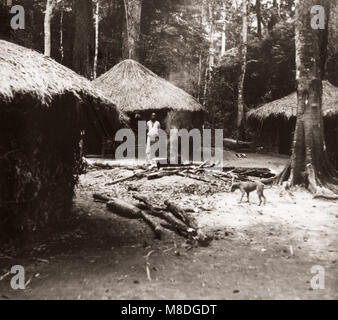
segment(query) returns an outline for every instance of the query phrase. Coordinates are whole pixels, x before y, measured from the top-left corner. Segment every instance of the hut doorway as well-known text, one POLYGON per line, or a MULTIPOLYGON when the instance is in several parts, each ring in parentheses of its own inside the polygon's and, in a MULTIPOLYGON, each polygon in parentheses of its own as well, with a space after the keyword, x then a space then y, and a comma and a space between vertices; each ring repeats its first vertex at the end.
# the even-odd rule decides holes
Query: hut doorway
POLYGON ((280 120, 282 121, 278 121, 279 130, 278 131, 278 136, 279 142, 278 140, 279 151, 278 149, 279 154, 288 155, 292 154, 291 153, 293 131, 294 129, 293 121, 280 120))

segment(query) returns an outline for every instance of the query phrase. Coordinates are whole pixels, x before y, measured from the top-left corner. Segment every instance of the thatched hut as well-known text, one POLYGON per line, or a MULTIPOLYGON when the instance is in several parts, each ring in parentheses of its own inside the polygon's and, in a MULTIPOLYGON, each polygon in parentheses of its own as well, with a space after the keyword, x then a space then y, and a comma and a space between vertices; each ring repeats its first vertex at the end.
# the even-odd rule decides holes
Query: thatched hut
POLYGON ((89 81, 51 59, 29 49, 4 41, 0 40, 0 199, 0 236, 15 230, 35 229, 53 221, 61 219, 68 211, 72 203, 73 191, 82 167, 82 157, 80 144, 83 130, 100 134, 104 131, 120 125, 120 116, 111 101, 103 97, 89 81))
POLYGON ((203 117, 203 108, 199 102, 186 92, 160 77, 139 63, 133 60, 125 60, 115 66, 109 71, 98 78, 94 82, 95 86, 103 91, 103 93, 115 103, 120 110, 128 114, 133 121, 136 113, 140 114, 142 120, 149 120, 152 112, 156 113, 163 127, 168 129, 172 126, 179 128, 200 128, 203 117))
MULTIPOLYGON (((249 123, 253 128, 259 128, 259 140, 272 151, 284 154, 290 154, 291 150, 293 134, 295 128, 297 112, 297 93, 295 92, 281 99, 270 102, 257 109, 249 111, 247 115, 249 123)), ((338 88, 327 81, 323 81, 323 112, 325 128, 326 143, 328 151, 334 163, 338 166, 338 116, 338 88)))

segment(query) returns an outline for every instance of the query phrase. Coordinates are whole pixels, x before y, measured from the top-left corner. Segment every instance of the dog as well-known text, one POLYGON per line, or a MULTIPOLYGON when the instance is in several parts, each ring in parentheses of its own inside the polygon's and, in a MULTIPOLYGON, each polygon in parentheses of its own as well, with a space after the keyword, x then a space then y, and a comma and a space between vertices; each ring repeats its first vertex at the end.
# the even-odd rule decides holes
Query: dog
POLYGON ((266 203, 266 198, 264 195, 264 191, 265 185, 261 182, 241 182, 239 183, 233 183, 231 187, 231 192, 235 192, 236 190, 240 190, 242 194, 242 196, 239 203, 242 203, 243 197, 244 199, 245 194, 247 195, 248 203, 250 203, 250 193, 256 190, 259 198, 259 205, 260 207, 264 199, 264 206, 266 203))

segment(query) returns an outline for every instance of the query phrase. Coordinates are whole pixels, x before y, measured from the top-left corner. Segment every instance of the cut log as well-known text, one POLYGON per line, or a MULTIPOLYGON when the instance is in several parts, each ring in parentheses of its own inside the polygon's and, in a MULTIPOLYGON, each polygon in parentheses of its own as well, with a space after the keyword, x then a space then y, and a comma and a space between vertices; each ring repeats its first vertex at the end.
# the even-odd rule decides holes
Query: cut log
POLYGON ((215 176, 215 178, 220 180, 224 182, 228 182, 232 179, 230 177, 226 176, 224 176, 216 172, 215 173, 211 173, 214 178, 215 176))
POLYGON ((136 178, 137 179, 141 179, 146 176, 145 171, 142 172, 137 172, 127 177, 125 177, 121 178, 109 183, 105 184, 105 186, 111 186, 122 182, 129 181, 136 178))
POLYGON ((209 235, 204 234, 201 230, 195 218, 190 215, 187 211, 179 207, 173 203, 169 201, 165 201, 165 203, 169 211, 173 213, 176 217, 182 221, 188 226, 189 226, 188 232, 190 232, 195 240, 197 240, 200 245, 203 246, 207 246, 211 242, 213 237, 209 235))
MULTIPOLYGON (((137 207, 148 214, 161 219, 163 220, 173 228, 169 229, 181 235, 186 236, 188 232, 188 227, 175 218, 171 213, 162 211, 152 210, 147 207, 147 205, 143 204, 138 204, 137 207)), ((163 225, 163 223, 160 224, 163 225)))
POLYGON ((135 165, 137 166, 128 165, 120 163, 114 163, 100 162, 87 159, 91 157, 86 156, 88 157, 84 158, 83 159, 84 162, 88 167, 93 168, 103 169, 107 170, 120 168, 123 169, 135 171, 136 170, 145 170, 148 168, 144 165, 135 165))
POLYGON ((205 164, 205 162, 194 162, 184 163, 172 164, 168 159, 168 162, 166 163, 157 162, 157 165, 158 169, 162 168, 166 168, 176 167, 181 169, 189 167, 194 168, 195 168, 202 165, 203 167, 205 164))
POLYGON ((183 224, 180 220, 176 219, 170 212, 166 212, 159 208, 154 206, 150 205, 148 201, 143 201, 143 199, 142 198, 142 203, 137 205, 138 208, 156 217, 164 220, 174 228, 174 231, 177 232, 182 235, 182 234, 186 235, 187 231, 187 226, 183 224))
POLYGON ((182 177, 188 178, 199 181, 209 183, 213 182, 211 181, 210 181, 201 177, 197 175, 192 174, 187 172, 186 173, 180 172, 179 172, 176 174, 182 177))
POLYGON ((93 198, 98 201, 106 203, 110 201, 110 198, 104 195, 100 194, 93 194, 93 198))
POLYGON ((231 173, 239 175, 256 177, 263 178, 268 178, 275 177, 275 174, 271 172, 272 171, 268 168, 253 168, 233 167, 224 167, 221 169, 225 172, 231 172, 231 173))
POLYGON ((107 204, 107 208, 111 211, 120 216, 124 218, 131 219, 142 219, 141 210, 135 206, 134 205, 122 200, 114 198, 111 198, 107 204))
POLYGON ((183 209, 179 207, 173 203, 167 200, 167 201, 164 202, 168 209, 175 217, 183 222, 188 226, 194 229, 198 229, 198 225, 194 217, 193 217, 189 214, 183 209))
POLYGON ((160 168, 161 171, 159 172, 164 171, 176 171, 189 170, 187 169, 192 170, 193 170, 197 167, 190 166, 186 166, 182 167, 178 166, 174 166, 170 167, 166 167, 160 168))
POLYGON ((176 175, 179 172, 177 171, 159 171, 161 172, 152 173, 147 176, 147 179, 150 180, 158 179, 163 177, 176 175))
POLYGON ((107 204, 107 208, 114 213, 122 217, 130 219, 142 219, 150 226, 154 233, 156 237, 157 238, 161 238, 162 233, 163 231, 163 227, 158 223, 152 219, 149 215, 138 208, 132 204, 126 202, 122 200, 114 198, 112 198, 107 204))
POLYGON ((123 182, 130 180, 131 180, 137 177, 137 175, 135 174, 132 175, 127 177, 121 178, 109 183, 106 183, 105 186, 110 186, 123 182))
POLYGON ((195 218, 185 210, 179 207, 173 203, 169 201, 165 201, 165 204, 170 212, 171 212, 177 217, 180 219, 196 233, 195 237, 199 244, 203 246, 207 246, 212 240, 212 236, 204 234, 201 230, 195 218))
POLYGON ((141 210, 141 215, 143 220, 148 224, 153 231, 157 239, 161 239, 162 235, 164 231, 162 225, 153 220, 150 215, 142 211, 141 210))

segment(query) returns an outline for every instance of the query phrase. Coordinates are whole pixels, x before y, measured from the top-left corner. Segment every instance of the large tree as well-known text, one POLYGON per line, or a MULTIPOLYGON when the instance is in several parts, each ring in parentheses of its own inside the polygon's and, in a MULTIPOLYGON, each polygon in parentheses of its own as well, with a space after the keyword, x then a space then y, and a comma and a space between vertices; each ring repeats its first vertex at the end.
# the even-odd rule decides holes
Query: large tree
POLYGON ((73 51, 73 69, 78 73, 89 78, 91 77, 92 70, 90 60, 91 52, 93 47, 93 43, 94 39, 93 34, 93 5, 92 0, 74 0, 75 26, 74 42, 73 51))
POLYGON ((261 5, 261 0, 256 0, 255 11, 256 9, 257 23, 257 33, 259 38, 262 38, 262 22, 261 5))
MULTIPOLYGON (((337 173, 329 160, 326 150, 324 135, 324 130, 322 106, 322 82, 325 71, 325 66, 327 51, 328 27, 330 0, 296 0, 296 63, 298 102, 297 115, 297 120, 291 160, 289 165, 284 171, 280 177, 280 182, 288 180, 289 186, 304 185, 317 197, 334 198, 338 198, 335 194, 338 194, 338 178, 337 173), (325 24, 324 28, 313 28, 313 22, 316 18, 313 13, 313 8, 320 4, 325 10, 325 24)), ((319 19, 323 18, 318 14, 319 19)))
POLYGON ((94 13, 95 19, 95 50, 94 59, 93 74, 93 78, 96 79, 97 77, 97 67, 98 61, 99 43, 99 20, 100 6, 100 2, 101 1, 97 0, 95 2, 95 15, 94 13))
POLYGON ((140 44, 141 22, 142 4, 142 0, 124 0, 125 8, 125 28, 124 35, 125 33, 123 56, 124 59, 133 59, 139 62, 140 56, 139 52, 140 48, 140 44))
POLYGON ((330 15, 330 20, 329 27, 330 25, 329 36, 329 59, 327 65, 327 76, 330 81, 336 86, 338 86, 338 0, 332 0, 331 4, 330 15))
POLYGON ((238 82, 238 101, 237 124, 237 140, 245 140, 245 106, 244 91, 244 87, 247 65, 247 55, 248 33, 248 0, 242 0, 242 39, 240 47, 241 65, 241 70, 238 82))
POLYGON ((46 3, 46 7, 44 21, 44 55, 50 57, 51 55, 51 21, 53 14, 53 10, 56 3, 56 0, 47 0, 46 3))

